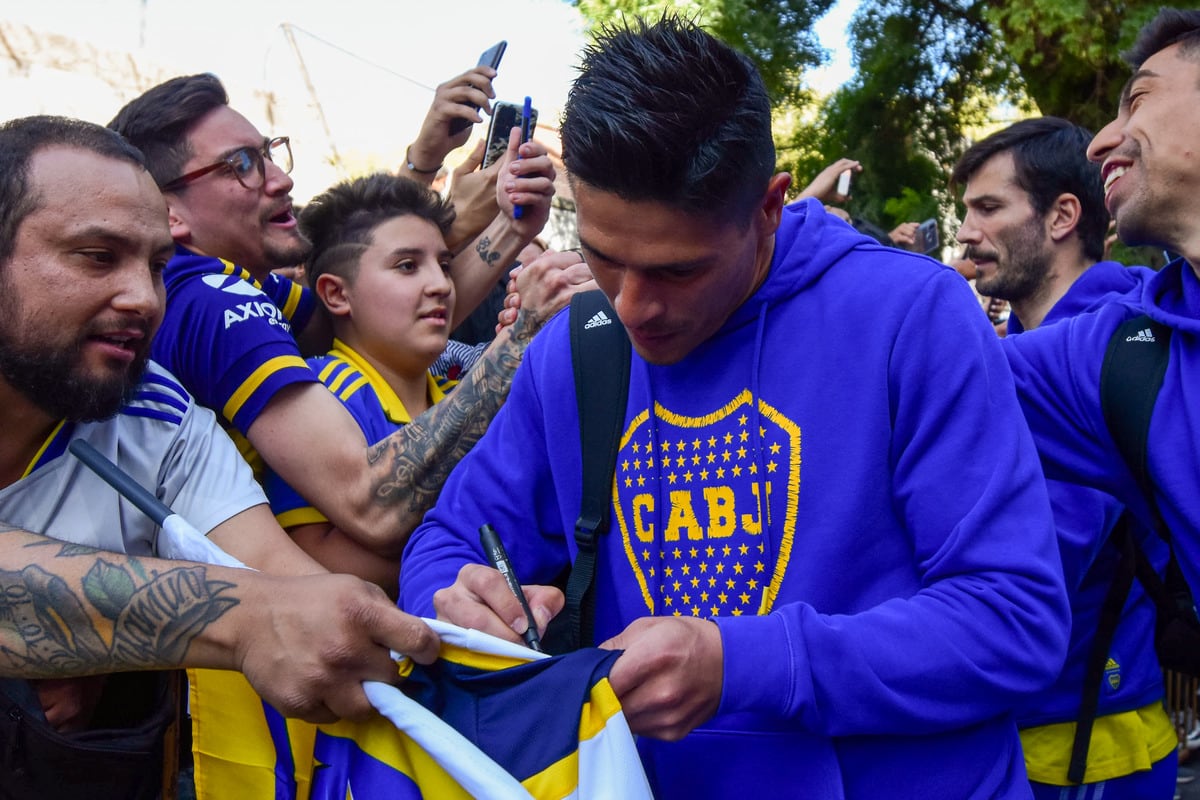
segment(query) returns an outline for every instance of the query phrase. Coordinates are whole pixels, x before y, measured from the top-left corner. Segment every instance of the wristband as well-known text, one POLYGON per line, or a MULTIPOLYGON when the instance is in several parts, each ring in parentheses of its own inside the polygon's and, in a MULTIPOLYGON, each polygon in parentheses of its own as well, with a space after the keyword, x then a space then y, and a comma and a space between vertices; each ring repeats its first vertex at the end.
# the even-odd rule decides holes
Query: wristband
POLYGON ((443 167, 444 163, 440 163, 435 167, 431 169, 423 169, 416 166, 412 161, 410 156, 411 144, 406 149, 406 168, 415 173, 425 175, 434 175, 443 167))

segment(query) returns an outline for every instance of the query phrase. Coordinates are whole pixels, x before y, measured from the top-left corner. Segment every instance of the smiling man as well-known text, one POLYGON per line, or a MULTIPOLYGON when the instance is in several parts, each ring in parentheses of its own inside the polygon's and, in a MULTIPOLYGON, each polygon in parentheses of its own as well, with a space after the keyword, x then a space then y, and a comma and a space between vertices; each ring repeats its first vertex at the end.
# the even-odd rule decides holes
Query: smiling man
MULTIPOLYGON (((611 308, 594 319, 620 321, 634 348, 612 493, 611 529, 597 544, 595 594, 596 642, 623 652, 609 672, 658 797, 1020 797, 1029 795, 1012 709, 1020 697, 1050 683, 1065 649, 1067 608, 1044 484, 996 337, 960 277, 928 258, 878 245, 831 215, 815 200, 784 206, 790 176, 776 173, 768 96, 750 61, 689 23, 671 18, 605 31, 588 51, 569 97, 561 131, 585 256, 611 308), (1010 460, 999 461, 976 446, 979 418, 987 418, 1010 460)), ((508 403, 478 448, 466 457, 403 555, 400 604, 519 641, 526 618, 498 571, 487 566, 476 531, 489 522, 505 542, 539 626, 563 606, 563 594, 547 585, 576 559, 582 461, 568 313, 558 316, 530 347, 508 403)))
POLYGON ((1200 450, 1195 432, 1200 428, 1200 410, 1195 391, 1195 376, 1200 373, 1200 350, 1195 346, 1200 324, 1200 164, 1200 11, 1163 10, 1144 28, 1126 58, 1136 70, 1123 90, 1116 118, 1095 135, 1088 150, 1089 159, 1100 165, 1107 205, 1122 240, 1131 245, 1156 245, 1179 255, 1125 302, 1111 304, 1097 312, 1004 342, 1017 381, 1018 391, 1048 476, 1099 488, 1124 502, 1148 524, 1153 523, 1152 502, 1169 532, 1180 566, 1194 593, 1200 588, 1200 513, 1194 488, 1200 484, 1200 450), (1169 361, 1148 428, 1147 470, 1153 489, 1152 499, 1144 496, 1135 477, 1124 464, 1105 423, 1100 394, 1100 374, 1109 342, 1119 325, 1144 313, 1149 317, 1141 332, 1129 337, 1149 346, 1169 335, 1169 361))

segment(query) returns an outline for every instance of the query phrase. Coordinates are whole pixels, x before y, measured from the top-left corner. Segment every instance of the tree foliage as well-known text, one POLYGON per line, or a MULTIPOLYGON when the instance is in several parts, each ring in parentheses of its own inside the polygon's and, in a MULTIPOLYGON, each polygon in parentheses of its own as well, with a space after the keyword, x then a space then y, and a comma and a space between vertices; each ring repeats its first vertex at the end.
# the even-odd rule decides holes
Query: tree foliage
POLYGON ((687 2, 662 2, 658 0, 576 0, 576 4, 584 18, 592 28, 636 17, 652 20, 660 18, 664 13, 673 13, 695 21, 720 39, 749 57, 759 70, 775 103, 781 107, 809 101, 802 87, 801 76, 804 69, 822 63, 824 53, 812 29, 814 24, 832 7, 834 0, 691 0, 687 2))

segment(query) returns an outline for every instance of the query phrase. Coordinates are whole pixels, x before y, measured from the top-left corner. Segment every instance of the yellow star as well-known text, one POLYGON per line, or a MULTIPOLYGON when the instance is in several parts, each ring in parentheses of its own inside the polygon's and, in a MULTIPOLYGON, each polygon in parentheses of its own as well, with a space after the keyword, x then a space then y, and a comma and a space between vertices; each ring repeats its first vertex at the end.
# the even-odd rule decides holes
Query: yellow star
POLYGON ((748 440, 749 436, 748 431, 744 430, 739 433, 739 441, 744 442, 748 440))
POLYGON ((672 553, 673 557, 677 559, 682 556, 682 552, 677 546, 672 553))
POLYGON ((689 553, 690 557, 695 558, 697 557, 698 553, 698 552, 697 548, 694 547, 690 548, 689 553))
POLYGON ((664 575, 667 577, 673 577, 674 568, 670 566, 666 566, 664 569, 664 575))
POLYGON ((692 481, 694 474, 690 470, 684 473, 685 482, 689 483, 692 481))
POLYGON ((726 593, 722 592, 717 595, 717 596, 721 604, 725 604, 727 602, 728 596, 726 593))
POLYGON ((622 462, 622 471, 628 471, 630 462, 627 459, 622 462))
POLYGON ((757 474, 758 470, 758 466, 756 462, 751 462, 749 468, 750 475, 757 474))
POLYGON ((631 488, 633 484, 633 479, 627 476, 624 481, 625 488, 631 488))
POLYGON ((664 439, 661 443, 660 448, 664 453, 669 451, 670 447, 670 443, 664 439))
POLYGON ((723 437, 723 441, 725 444, 729 444, 732 442, 733 436, 731 432, 726 432, 723 437))
POLYGON ((752 590, 756 589, 758 586, 758 581, 752 578, 748 580, 748 588, 752 590))
POLYGON ((736 584, 734 580, 731 578, 726 580, 726 587, 731 590, 735 588, 736 584))
POLYGON ((748 419, 747 415, 743 414, 738 417, 738 424, 741 426, 745 426, 748 419))
POLYGON ((684 593, 681 598, 685 605, 691 603, 690 594, 684 593))
POLYGON ((718 609, 715 605, 711 607, 711 616, 715 616, 714 617, 718 615, 718 609))
POLYGON ((780 443, 776 442, 770 446, 770 452, 773 454, 779 454, 781 447, 780 443))
POLYGON ((675 484, 677 481, 677 476, 674 472, 670 472, 667 477, 670 484, 675 484))
POLYGON ((750 596, 746 593, 742 593, 739 598, 743 604, 748 604, 750 600, 750 596))
POLYGON ((698 450, 701 446, 701 440, 698 438, 692 442, 693 449, 698 450))
POLYGON ((677 609, 673 612, 673 617, 679 617, 681 616, 681 612, 677 609))
POLYGON ((725 545, 722 549, 722 555, 728 557, 731 553, 731 549, 729 545, 725 545))
POLYGON ((672 604, 672 599, 669 595, 664 598, 664 606, 671 606, 672 604))
POLYGON ((701 462, 701 456, 695 453, 692 457, 692 465, 699 465, 701 462))
POLYGON ((713 588, 716 586, 717 580, 715 577, 711 576, 708 579, 708 584, 709 588, 713 588))
POLYGON ((734 574, 741 575, 743 571, 743 565, 739 562, 735 562, 733 566, 734 574))
POLYGON ((715 549, 710 545, 706 547, 705 552, 706 556, 711 557, 715 554, 715 549))
POLYGON ((685 575, 690 575, 690 565, 685 563, 681 568, 681 573, 685 575))
POLYGON ((686 445, 683 440, 678 440, 676 444, 676 448, 677 452, 685 449, 686 445))
POLYGON ((734 608, 731 612, 733 616, 741 616, 742 614, 741 609, 737 608, 734 608))
POLYGON ((700 581, 699 577, 692 577, 690 581, 692 588, 699 588, 700 581))
POLYGON ((650 556, 648 549, 643 549, 642 554, 643 560, 648 560, 650 556))
POLYGON ((761 573, 765 570, 765 565, 760 561, 755 563, 755 569, 756 573, 761 573))
POLYGON ((708 602, 708 598, 709 596, 707 592, 702 591, 700 595, 701 601, 704 602, 708 602))
POLYGON ((741 473, 742 469, 740 466, 734 466, 731 471, 734 477, 739 477, 741 473))
POLYGON ((700 565, 700 569, 701 573, 707 573, 708 569, 708 563, 706 562, 701 562, 700 565))
POLYGON ((748 552, 748 545, 742 544, 738 547, 740 555, 746 555, 748 552))
POLYGON ((639 475, 636 482, 639 487, 643 487, 645 483, 645 476, 639 475))
POLYGON ((740 460, 746 457, 747 451, 745 447, 739 447, 736 451, 737 454, 740 460))
POLYGON ((725 472, 725 468, 718 468, 716 471, 716 477, 719 479, 723 479, 725 472))
POLYGON ((708 474, 709 474, 707 470, 701 470, 699 474, 700 480, 705 481, 708 479, 708 474))
POLYGON ((711 436, 707 441, 708 448, 714 447, 717 441, 716 436, 711 436))
POLYGON ((682 456, 678 456, 676 459, 676 465, 679 467, 683 467, 686 462, 686 458, 682 456))
POLYGON ((777 471, 778 465, 774 460, 767 463, 768 473, 773 473, 777 471))
POLYGON ((654 468, 654 460, 652 457, 646 459, 646 469, 649 470, 654 468))
POLYGON ((699 617, 700 613, 699 608, 695 606, 693 606, 692 611, 692 615, 695 617, 699 617))
POLYGON ((681 587, 681 583, 680 582, 676 580, 672 584, 674 591, 678 592, 679 591, 681 587))
POLYGON ((632 449, 634 453, 639 453, 640 451, 640 445, 639 443, 635 441, 632 445, 632 449))
POLYGON ((723 562, 717 561, 715 568, 717 573, 723 573, 725 566, 723 562))

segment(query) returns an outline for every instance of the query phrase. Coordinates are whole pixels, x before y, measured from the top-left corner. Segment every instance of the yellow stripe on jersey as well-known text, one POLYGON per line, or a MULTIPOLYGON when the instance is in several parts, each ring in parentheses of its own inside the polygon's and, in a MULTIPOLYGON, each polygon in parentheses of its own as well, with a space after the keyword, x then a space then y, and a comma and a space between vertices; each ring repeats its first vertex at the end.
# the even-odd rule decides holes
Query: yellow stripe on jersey
POLYGON ((304 360, 298 356, 286 355, 272 358, 262 364, 243 382, 226 403, 222 412, 224 417, 232 424, 234 418, 244 404, 273 373, 292 367, 299 367, 307 370, 308 366, 304 360))
POLYGON ((303 289, 297 282, 290 282, 289 293, 287 300, 282 310, 285 317, 290 320, 295 312, 300 303, 303 296, 303 289))
POLYGON ((42 456, 54 441, 66 422, 65 418, 64 420, 60 420, 39 448, 21 475, 21 479, 28 477, 39 462, 42 456))

